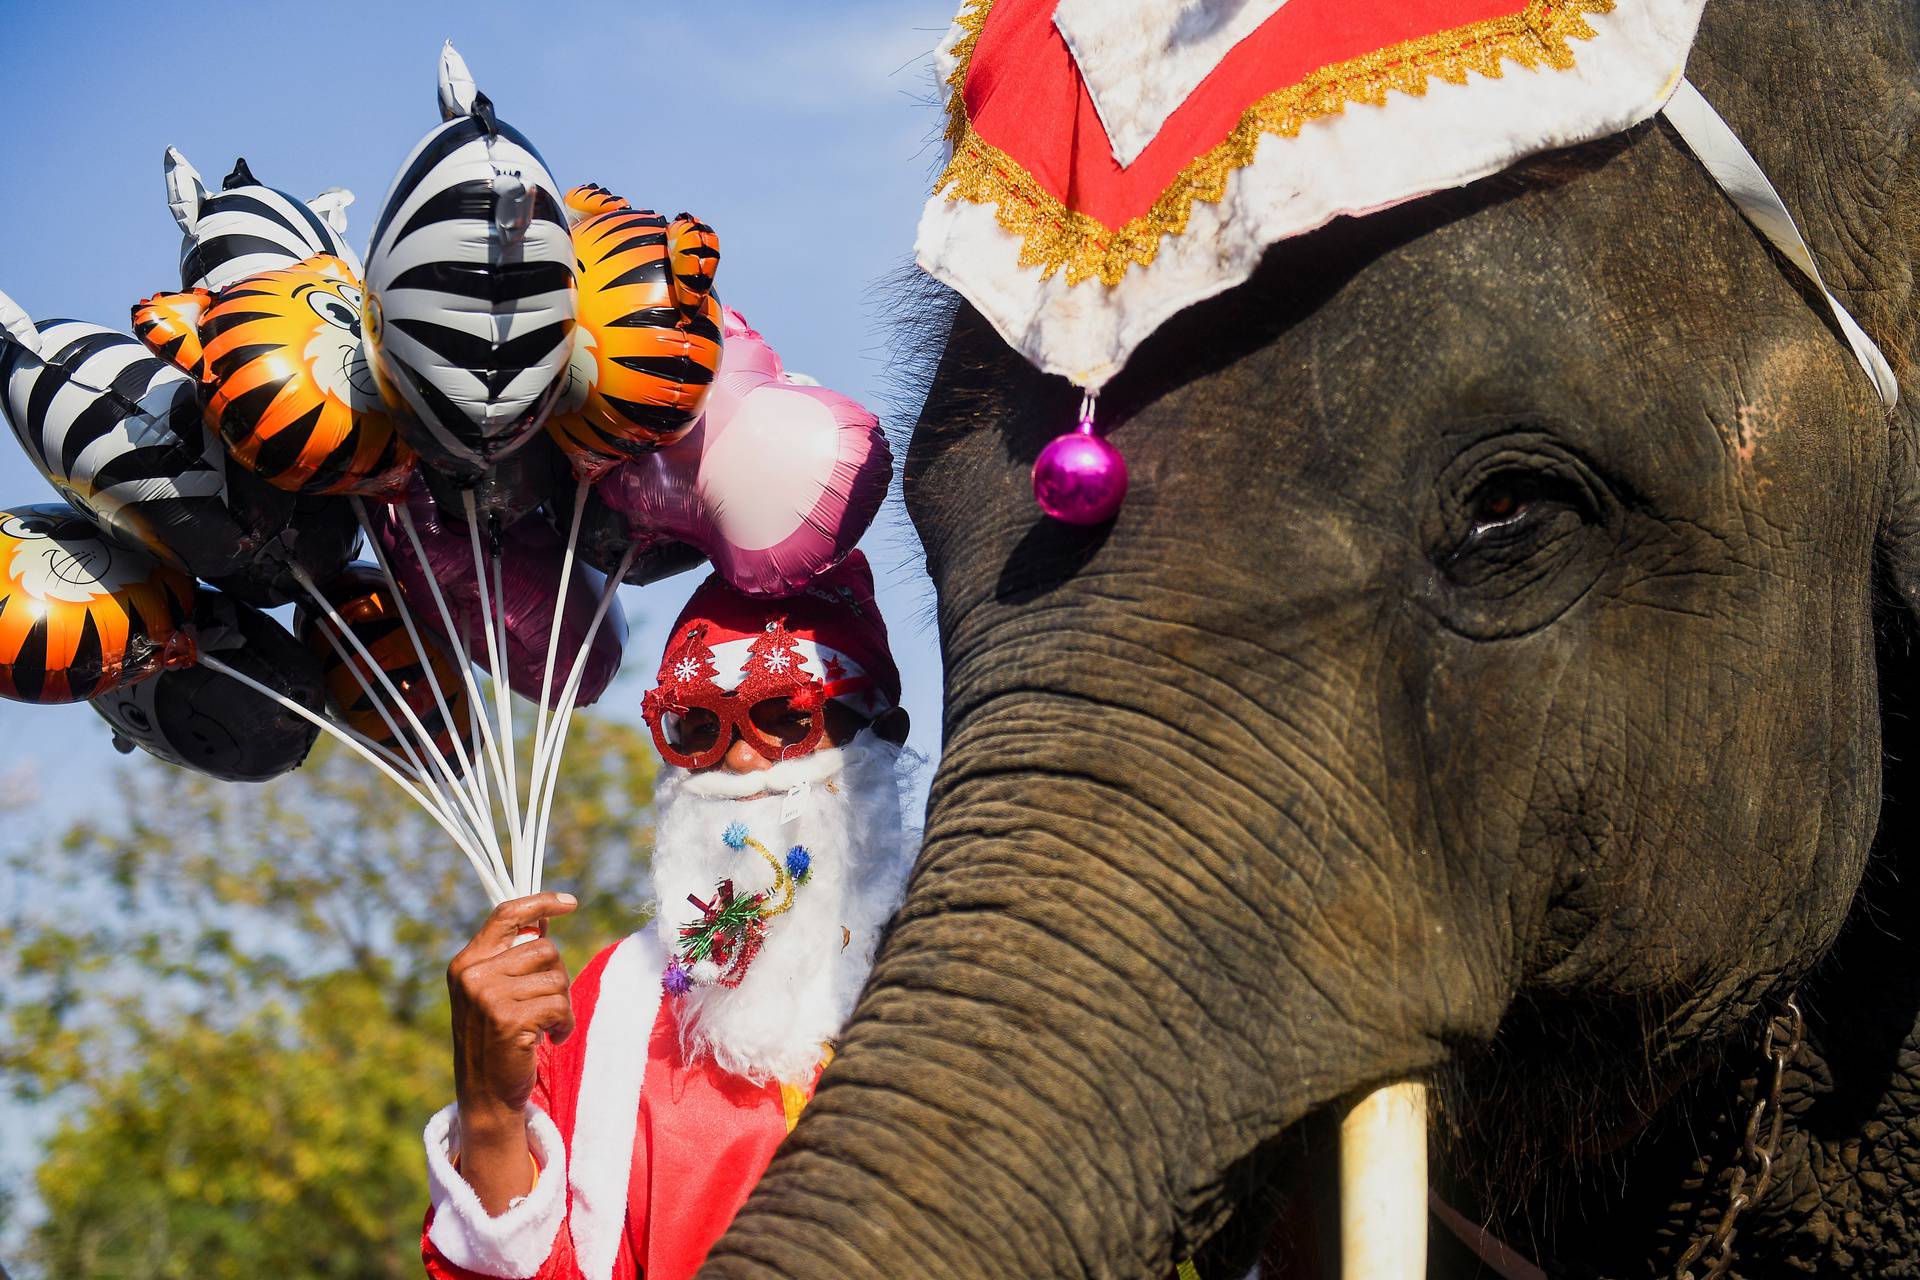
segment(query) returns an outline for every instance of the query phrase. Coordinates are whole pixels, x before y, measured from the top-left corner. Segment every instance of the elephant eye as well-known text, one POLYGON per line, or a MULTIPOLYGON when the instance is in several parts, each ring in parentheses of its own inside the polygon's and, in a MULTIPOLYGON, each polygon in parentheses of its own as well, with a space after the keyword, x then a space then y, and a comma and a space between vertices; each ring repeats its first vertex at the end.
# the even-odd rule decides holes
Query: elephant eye
POLYGON ((1522 634, 1558 617, 1589 588, 1606 563, 1617 502, 1600 474, 1580 456, 1562 447, 1536 424, 1520 423, 1517 428, 1475 443, 1440 476, 1438 509, 1430 528, 1428 598, 1446 621, 1463 634, 1487 639, 1522 634))

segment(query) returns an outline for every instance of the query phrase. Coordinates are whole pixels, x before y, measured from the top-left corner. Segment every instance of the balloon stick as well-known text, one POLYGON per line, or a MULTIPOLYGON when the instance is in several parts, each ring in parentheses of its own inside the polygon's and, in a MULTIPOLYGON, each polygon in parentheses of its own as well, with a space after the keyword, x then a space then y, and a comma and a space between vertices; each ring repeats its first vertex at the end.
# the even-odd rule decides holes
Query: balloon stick
POLYGON ((536 763, 536 771, 544 780, 539 819, 533 828, 535 846, 532 858, 531 892, 539 892, 542 884, 546 841, 561 762, 587 660, 598 631, 617 599, 618 589, 639 554, 638 545, 630 545, 617 566, 589 624, 582 643, 577 652, 561 695, 556 731, 549 735, 547 746, 549 759, 536 763))
MULTIPOLYGON (((426 578, 430 594, 440 615, 446 635, 454 648, 467 691, 471 712, 485 705, 473 672, 472 651, 460 627, 456 626, 436 577, 429 571, 426 578)), ((494 779, 499 782, 504 796, 504 770, 490 724, 486 716, 477 716, 479 735, 492 767, 494 779)), ((424 567, 430 563, 408 506, 403 502, 395 506, 395 512, 420 564, 424 567)), ((484 812, 492 814, 492 798, 488 788, 488 780, 484 772, 480 779, 484 812)))
POLYGON ((360 755, 397 785, 425 811, 459 846, 479 875, 494 905, 506 900, 507 895, 487 865, 461 831, 396 769, 390 766, 352 734, 278 691, 229 666, 211 654, 203 654, 199 662, 208 669, 232 678, 326 732, 360 755))
MULTIPOLYGON (((447 725, 458 757, 466 809, 476 835, 481 837, 497 864, 500 858, 497 833, 492 822, 489 802, 483 798, 474 762, 467 749, 466 736, 456 731, 454 719, 438 680, 429 680, 442 723, 447 725)), ((401 590, 382 541, 377 537, 362 498, 355 494, 350 501, 395 600, 404 627, 423 670, 432 671, 429 656, 405 595, 401 590)), ((420 561, 423 574, 431 573, 425 562, 420 561)))

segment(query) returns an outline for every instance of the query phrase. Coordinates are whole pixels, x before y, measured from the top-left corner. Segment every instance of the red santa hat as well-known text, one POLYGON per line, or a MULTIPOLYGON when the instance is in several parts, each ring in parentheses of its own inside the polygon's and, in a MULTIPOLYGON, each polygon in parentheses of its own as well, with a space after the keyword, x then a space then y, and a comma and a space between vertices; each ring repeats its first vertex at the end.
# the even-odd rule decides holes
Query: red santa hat
POLYGON ((899 704, 902 685, 875 596, 872 573, 864 554, 857 549, 836 567, 816 577, 799 595, 777 599, 749 596, 733 588, 716 572, 694 593, 676 621, 659 668, 655 700, 678 701, 695 685, 729 691, 751 688, 753 698, 776 696, 818 683, 825 697, 838 700, 871 720, 899 704))

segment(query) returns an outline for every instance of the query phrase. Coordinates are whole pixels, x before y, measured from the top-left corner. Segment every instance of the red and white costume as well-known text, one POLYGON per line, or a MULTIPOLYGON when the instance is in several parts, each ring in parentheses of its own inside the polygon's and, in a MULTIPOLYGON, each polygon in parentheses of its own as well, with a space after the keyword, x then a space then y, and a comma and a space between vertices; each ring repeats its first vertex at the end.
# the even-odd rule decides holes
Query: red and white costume
POLYGON ((773 1083, 755 1084, 722 1070, 708 1057, 688 1065, 682 1055, 673 1001, 661 995, 666 951, 650 927, 601 953, 572 984, 577 1031, 561 1045, 543 1044, 528 1123, 541 1173, 531 1194, 498 1218, 489 1216, 451 1161, 457 1109, 451 1105, 434 1117, 426 1132, 432 1206, 422 1239, 427 1271, 436 1280, 502 1277, 572 1280, 679 1280, 692 1276, 739 1209, 813 1090, 773 1083))
MULTIPOLYGON (((422 1240, 427 1273, 438 1280, 688 1280, 728 1226, 812 1094, 827 1056, 864 982, 879 935, 898 900, 915 844, 903 827, 899 803, 899 748, 864 730, 842 747, 822 744, 817 717, 807 748, 761 771, 738 774, 690 763, 664 770, 657 784, 656 846, 650 872, 661 909, 656 921, 594 958, 570 988, 576 1029, 564 1043, 541 1045, 527 1123, 538 1176, 531 1192, 494 1218, 456 1168, 457 1106, 439 1112, 425 1130, 431 1202, 422 1240), (714 895, 718 876, 749 894, 763 890, 767 867, 736 833, 752 830, 791 848, 787 907, 769 915, 756 951, 726 983, 680 967, 669 984, 669 947, 683 944, 688 900, 714 895)), ((900 686, 864 557, 856 552, 797 596, 774 601, 742 596, 716 576, 694 594, 676 625, 647 705, 658 743, 663 716, 705 713, 750 732, 758 700, 834 700, 868 720, 899 704, 900 686)))

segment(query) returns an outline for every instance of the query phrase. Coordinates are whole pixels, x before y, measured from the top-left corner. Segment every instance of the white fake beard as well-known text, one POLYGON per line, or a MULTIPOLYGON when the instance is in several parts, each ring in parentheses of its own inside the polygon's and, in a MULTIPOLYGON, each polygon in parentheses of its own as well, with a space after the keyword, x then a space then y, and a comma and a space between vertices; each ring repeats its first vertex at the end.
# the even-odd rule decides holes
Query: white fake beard
POLYGON ((700 918, 688 895, 710 902, 721 879, 731 879, 739 896, 771 888, 775 872, 752 846, 734 850, 721 836, 736 821, 783 863, 789 848, 802 844, 811 854, 809 878, 796 888, 791 908, 768 922, 765 941, 736 988, 700 982, 678 1000, 681 1045, 689 1060, 708 1053, 722 1069, 753 1081, 804 1084, 846 1022, 866 980, 880 934, 900 901, 919 843, 904 822, 902 794, 919 757, 867 731, 843 748, 828 748, 753 774, 663 768, 656 790, 657 837, 652 866, 659 938, 671 955, 679 951, 679 927, 700 918), (803 783, 795 821, 780 822, 788 791, 803 783))

